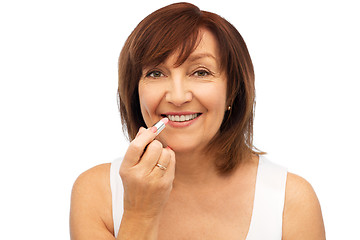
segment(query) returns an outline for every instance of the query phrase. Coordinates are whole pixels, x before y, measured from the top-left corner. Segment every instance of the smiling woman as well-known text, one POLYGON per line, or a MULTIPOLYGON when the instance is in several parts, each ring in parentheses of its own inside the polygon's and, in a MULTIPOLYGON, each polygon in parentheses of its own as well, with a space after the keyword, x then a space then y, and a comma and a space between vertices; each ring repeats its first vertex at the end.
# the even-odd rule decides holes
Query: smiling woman
POLYGON ((179 50, 175 52, 165 60, 165 62, 151 68, 146 68, 143 75, 140 79, 138 86, 141 112, 146 125, 151 126, 164 116, 169 118, 168 128, 166 128, 164 134, 160 135, 160 140, 179 154, 189 151, 203 153, 211 140, 216 134, 223 120, 223 117, 226 110, 226 90, 227 84, 226 75, 220 68, 218 63, 219 55, 218 51, 219 47, 216 39, 211 32, 205 29, 201 29, 198 36, 199 40, 196 48, 184 62, 180 66, 176 66, 176 62, 181 54, 179 50))
POLYGON ((124 129, 131 141, 124 157, 86 171, 75 182, 72 195, 70 223, 72 239, 145 239, 150 240, 175 239, 221 239, 272 240, 325 239, 321 210, 316 195, 308 182, 268 160, 252 144, 255 95, 253 66, 245 43, 238 31, 223 18, 213 13, 202 11, 192 4, 180 3, 167 6, 149 15, 131 33, 122 50, 119 59, 119 86, 120 110, 124 129))
MULTIPOLYGON (((157 78, 174 80, 168 67, 173 68, 176 72, 183 71, 183 74, 194 77, 203 75, 195 81, 186 81, 185 85, 179 87, 188 87, 189 83, 199 84, 194 87, 201 93, 212 97, 216 104, 222 103, 224 109, 217 113, 210 111, 209 114, 217 114, 221 119, 220 123, 215 124, 214 128, 220 128, 210 142, 206 142, 205 150, 212 154, 218 155, 215 160, 220 172, 230 172, 242 159, 247 158, 253 153, 252 135, 253 131, 253 110, 255 102, 254 73, 251 59, 244 41, 240 34, 229 22, 217 15, 206 11, 200 11, 191 4, 174 4, 157 11, 147 17, 136 27, 127 40, 120 56, 119 63, 119 90, 121 115, 125 130, 132 141, 136 135, 138 130, 142 126, 154 124, 160 117, 153 118, 147 122, 143 115, 144 108, 140 108, 139 87, 143 85, 150 86, 159 86, 159 81, 155 84, 153 80, 157 78), (198 85, 207 81, 213 82, 212 87, 217 88, 220 83, 225 87, 225 99, 216 99, 217 95, 210 92, 205 93, 204 85, 198 85), (225 111, 228 107, 232 111, 225 111)), ((168 98, 174 95, 174 93, 180 94, 181 88, 176 87, 177 92, 167 93, 168 98)), ((183 97, 191 98, 192 91, 188 91, 183 97)), ((173 115, 179 115, 179 109, 177 109, 173 115)), ((173 86, 179 83, 173 80, 173 86)), ((184 133, 186 139, 191 137, 184 133)), ((199 120, 199 125, 205 127, 199 120)), ((206 119, 205 113, 201 118, 206 119)), ((193 109, 185 109, 191 112, 193 109)))

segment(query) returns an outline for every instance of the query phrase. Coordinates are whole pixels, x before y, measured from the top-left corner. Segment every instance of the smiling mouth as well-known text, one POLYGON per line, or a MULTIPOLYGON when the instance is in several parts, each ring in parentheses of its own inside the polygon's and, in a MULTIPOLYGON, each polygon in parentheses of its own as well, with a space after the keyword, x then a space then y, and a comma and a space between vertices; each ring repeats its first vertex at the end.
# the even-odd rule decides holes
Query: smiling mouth
POLYGON ((200 116, 202 114, 200 113, 194 113, 196 114, 180 115, 167 115, 163 114, 160 116, 167 117, 170 121, 175 122, 183 122, 190 121, 200 116))

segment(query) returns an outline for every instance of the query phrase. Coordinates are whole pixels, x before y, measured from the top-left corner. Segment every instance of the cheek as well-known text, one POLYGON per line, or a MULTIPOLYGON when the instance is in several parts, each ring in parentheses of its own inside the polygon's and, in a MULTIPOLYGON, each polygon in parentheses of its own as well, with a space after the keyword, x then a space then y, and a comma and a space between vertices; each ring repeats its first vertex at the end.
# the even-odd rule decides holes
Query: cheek
POLYGON ((226 85, 224 84, 216 84, 206 87, 198 88, 199 90, 196 95, 197 95, 199 99, 202 103, 207 109, 207 110, 217 114, 221 114, 219 116, 223 117, 223 113, 225 112, 226 104, 226 85))
POLYGON ((155 114, 156 109, 159 104, 161 100, 161 90, 158 88, 154 89, 151 85, 143 84, 140 81, 139 86, 139 98, 141 110, 145 123, 153 122, 151 120, 151 116, 155 114))

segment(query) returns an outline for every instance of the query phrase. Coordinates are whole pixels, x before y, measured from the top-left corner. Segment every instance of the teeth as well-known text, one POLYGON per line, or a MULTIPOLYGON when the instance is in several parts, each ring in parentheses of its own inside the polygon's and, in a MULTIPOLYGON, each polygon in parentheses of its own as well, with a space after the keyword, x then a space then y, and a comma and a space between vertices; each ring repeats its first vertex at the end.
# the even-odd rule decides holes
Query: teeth
POLYGON ((200 115, 201 114, 192 114, 188 115, 167 115, 167 117, 168 117, 170 121, 181 122, 188 121, 194 119, 200 115))

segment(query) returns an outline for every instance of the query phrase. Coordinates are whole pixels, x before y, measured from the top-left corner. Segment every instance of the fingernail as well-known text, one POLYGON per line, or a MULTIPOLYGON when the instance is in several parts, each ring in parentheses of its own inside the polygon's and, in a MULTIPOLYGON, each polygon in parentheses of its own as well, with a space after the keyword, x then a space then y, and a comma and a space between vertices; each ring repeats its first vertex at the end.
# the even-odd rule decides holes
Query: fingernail
POLYGON ((160 134, 160 133, 165 127, 169 120, 168 118, 164 118, 162 119, 156 123, 153 127, 155 127, 155 130, 152 129, 155 134, 156 132, 156 135, 160 134))
POLYGON ((152 132, 155 133, 157 132, 157 127, 156 126, 152 126, 151 129, 152 132))

